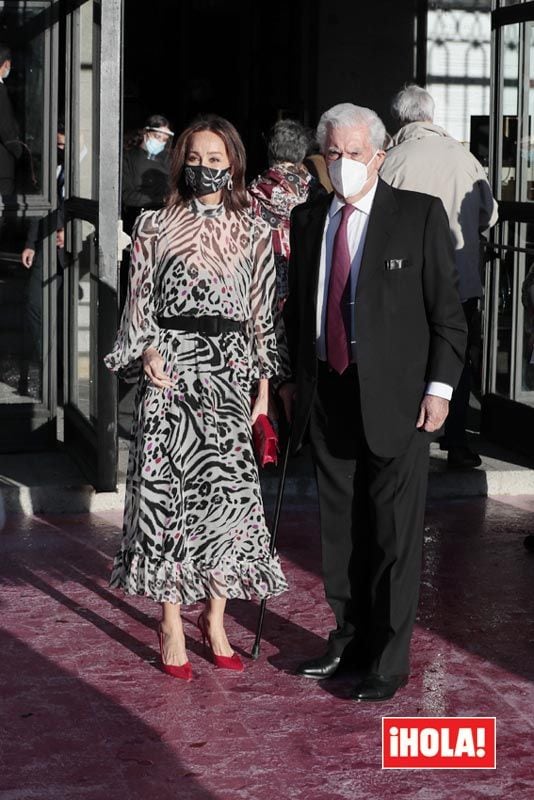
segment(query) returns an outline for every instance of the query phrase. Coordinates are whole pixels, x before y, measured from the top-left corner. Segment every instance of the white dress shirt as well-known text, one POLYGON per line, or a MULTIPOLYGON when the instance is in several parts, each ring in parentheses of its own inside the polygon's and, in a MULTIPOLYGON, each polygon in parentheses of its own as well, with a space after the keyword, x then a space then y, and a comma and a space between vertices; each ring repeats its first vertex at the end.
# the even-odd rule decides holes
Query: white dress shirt
MULTIPOLYGON (((334 195, 326 218, 321 247, 318 286, 316 326, 317 343, 317 355, 320 360, 326 361, 326 322, 328 293, 334 241, 341 219, 341 212, 344 202, 334 195)), ((356 210, 348 219, 347 234, 349 251, 351 258, 350 287, 351 307, 354 312, 356 290, 368 226, 369 217, 376 192, 378 180, 374 184, 364 197, 352 204, 356 210)), ((434 395, 450 400, 453 390, 448 384, 433 381, 428 384, 426 393, 434 395)), ((355 333, 355 314, 351 312, 351 360, 354 364, 357 360, 357 343, 355 333)))

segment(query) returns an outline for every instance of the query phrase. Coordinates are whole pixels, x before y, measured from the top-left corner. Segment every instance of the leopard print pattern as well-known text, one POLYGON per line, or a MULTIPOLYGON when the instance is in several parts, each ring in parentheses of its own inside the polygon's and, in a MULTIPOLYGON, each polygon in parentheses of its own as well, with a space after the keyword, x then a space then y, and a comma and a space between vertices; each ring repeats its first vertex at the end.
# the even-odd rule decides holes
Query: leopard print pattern
POLYGON ((114 350, 106 357, 106 365, 121 377, 138 382, 128 469, 122 545, 114 563, 110 584, 131 594, 146 595, 157 601, 190 604, 207 597, 266 598, 288 589, 277 555, 269 555, 269 541, 252 442, 250 416, 250 391, 255 380, 274 376, 279 368, 272 318, 275 295, 275 271, 269 226, 245 213, 229 213, 222 206, 205 207, 195 199, 189 204, 140 215, 135 229, 127 300, 114 350), (177 315, 219 315, 248 323, 248 335, 234 330, 214 337, 158 328, 157 317, 177 315), (152 385, 142 371, 141 353, 150 346, 158 348, 174 387, 162 390, 152 385))

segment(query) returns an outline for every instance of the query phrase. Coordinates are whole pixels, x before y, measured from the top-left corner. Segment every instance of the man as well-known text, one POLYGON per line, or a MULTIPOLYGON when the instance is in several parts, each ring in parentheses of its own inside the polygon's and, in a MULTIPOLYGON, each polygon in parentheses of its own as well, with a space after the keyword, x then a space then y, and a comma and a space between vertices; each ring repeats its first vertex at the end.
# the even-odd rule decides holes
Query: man
POLYGON ((56 235, 57 273, 56 278, 57 287, 58 333, 58 382, 60 403, 62 380, 63 317, 62 310, 63 296, 62 292, 64 261, 64 178, 65 125, 59 120, 56 140, 57 144, 57 162, 56 173, 57 205, 55 213, 46 217, 32 217, 26 234, 26 241, 21 256, 21 263, 26 269, 31 270, 27 286, 25 317, 25 360, 22 364, 17 392, 22 395, 28 394, 29 362, 33 360, 39 362, 42 357, 42 341, 43 259, 42 250, 43 242, 55 229, 56 235))
POLYGON ((50 220, 37 217, 32 218, 27 233, 25 246, 21 256, 21 261, 24 267, 28 269, 32 267, 39 244, 50 233, 52 229, 56 229, 56 240, 60 272, 63 268, 64 240, 64 186, 65 182, 64 169, 65 131, 64 123, 59 121, 56 140, 57 146, 56 186, 57 190, 57 210, 50 220))
POLYGON ((11 70, 12 55, 10 50, 5 44, 0 44, 0 196, 15 195, 15 172, 16 162, 22 153, 22 146, 19 140, 19 131, 5 83, 11 70))
MULTIPOLYGON (((402 127, 393 139, 381 171, 381 177, 393 187, 423 192, 441 198, 449 220, 459 281, 460 298, 468 327, 468 342, 473 336, 475 314, 482 291, 480 272, 480 234, 497 222, 497 208, 483 168, 468 150, 439 126, 433 124, 434 102, 430 94, 419 86, 409 85, 397 95, 393 104, 393 113, 400 121, 402 127)), ((471 366, 467 351, 464 370, 452 399, 441 447, 448 450, 448 465, 453 468, 473 468, 481 465, 481 458, 469 448, 466 433, 466 422, 471 386, 471 366)))
POLYGON ((293 417, 293 448, 299 449, 307 424, 318 483, 325 592, 337 622, 324 654, 299 666, 298 674, 316 679, 332 677, 341 665, 367 656, 365 674, 353 691, 356 700, 382 700, 393 696, 407 681, 409 670, 409 645, 417 607, 430 434, 441 428, 448 410, 448 400, 461 372, 466 338, 465 322, 459 302, 448 222, 440 200, 424 195, 393 189, 377 177, 383 159, 384 125, 372 110, 344 103, 322 114, 317 133, 336 193, 297 207, 292 214, 288 298, 284 314, 294 377, 279 390, 289 416, 293 417))

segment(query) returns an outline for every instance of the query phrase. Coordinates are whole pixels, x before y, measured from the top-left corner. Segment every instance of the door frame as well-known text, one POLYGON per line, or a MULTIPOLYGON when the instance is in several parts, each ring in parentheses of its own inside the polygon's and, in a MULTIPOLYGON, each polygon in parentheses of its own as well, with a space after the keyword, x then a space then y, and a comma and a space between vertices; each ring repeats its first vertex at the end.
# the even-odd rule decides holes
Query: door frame
MULTIPOLYGON (((41 401, 34 403, 16 403, 0 404, 0 452, 16 452, 42 450, 55 446, 57 435, 57 367, 57 317, 56 286, 57 282, 55 232, 51 232, 42 242, 42 305, 41 310, 42 364, 41 401)), ((14 32, 10 41, 16 59, 17 46, 26 42, 25 36, 44 31, 43 85, 44 89, 42 127, 43 152, 42 189, 39 194, 17 194, 9 205, 4 206, 0 197, 0 215, 6 210, 9 215, 19 220, 28 220, 32 217, 46 218, 54 215, 57 207, 56 186, 56 125, 58 109, 59 17, 60 0, 28 0, 27 7, 41 10, 27 24, 14 32)), ((8 0, 2 6, 10 5, 8 0)))
MULTIPOLYGON (((78 161, 68 155, 67 194, 65 205, 65 221, 76 219, 89 221, 95 227, 96 283, 90 299, 96 327, 92 332, 94 346, 91 350, 91 373, 96 381, 96 405, 93 423, 87 419, 71 401, 71 387, 67 386, 64 435, 66 448, 74 457, 92 485, 99 491, 116 490, 118 463, 117 414, 117 381, 104 365, 103 358, 112 348, 116 333, 118 318, 117 290, 119 262, 120 178, 122 130, 123 20, 125 0, 94 0, 93 12, 99 15, 99 43, 93 65, 98 79, 97 100, 93 160, 96 199, 80 197, 69 190, 78 186, 78 161)), ((76 44, 79 31, 79 9, 87 0, 75 0, 67 11, 67 75, 78 76, 81 59, 76 44)), ((77 351, 75 347, 77 332, 73 325, 73 305, 77 300, 77 288, 70 280, 70 289, 65 292, 67 309, 66 359, 67 375, 76 375, 72 368, 77 351)), ((66 95, 68 139, 79 134, 75 120, 79 90, 75 80, 70 76, 66 95)))

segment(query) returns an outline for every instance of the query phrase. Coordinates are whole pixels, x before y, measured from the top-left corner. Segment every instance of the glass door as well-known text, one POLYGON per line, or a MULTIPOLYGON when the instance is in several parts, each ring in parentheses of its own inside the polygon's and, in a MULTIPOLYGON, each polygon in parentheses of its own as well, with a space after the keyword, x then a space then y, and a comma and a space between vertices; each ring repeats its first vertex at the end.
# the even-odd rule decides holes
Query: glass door
POLYGON ((534 406, 534 368, 531 363, 534 346, 534 241, 534 90, 534 3, 500 3, 493 13, 493 69, 492 164, 493 185, 499 204, 499 222, 493 233, 493 251, 486 270, 486 331, 485 388, 487 393, 534 406))
POLYGON ((120 154, 121 150, 122 0, 76 0, 69 11, 67 21, 67 123, 66 127, 65 274, 64 312, 67 321, 64 371, 65 413, 64 435, 66 447, 75 457, 90 482, 99 490, 114 490, 116 486, 117 460, 117 418, 116 381, 104 367, 103 357, 111 349, 117 326, 117 276, 120 255, 118 249, 120 154))
POLYGON ((492 108, 490 132, 490 162, 492 183, 499 206, 499 222, 492 231, 485 271, 484 354, 482 413, 482 430, 487 438, 531 455, 534 451, 534 342, 534 89, 534 2, 514 2, 510 0, 494 0, 492 14, 492 108))
POLYGON ((57 303, 60 283, 56 245, 57 211, 56 178, 56 143, 58 64, 58 3, 53 0, 29 0, 25 3, 0 0, 0 57, 3 75, 9 61, 10 69, 0 89, 0 452, 46 449, 56 445, 56 428, 57 303))

